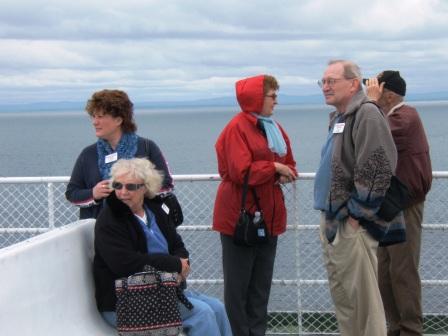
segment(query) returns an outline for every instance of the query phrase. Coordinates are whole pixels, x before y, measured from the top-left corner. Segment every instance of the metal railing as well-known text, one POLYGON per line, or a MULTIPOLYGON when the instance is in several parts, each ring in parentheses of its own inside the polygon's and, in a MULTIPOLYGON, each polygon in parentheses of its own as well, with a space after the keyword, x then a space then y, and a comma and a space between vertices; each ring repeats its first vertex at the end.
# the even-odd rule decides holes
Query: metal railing
MULTIPOLYGON (((301 173, 298 182, 283 187, 288 213, 288 231, 279 237, 278 247, 269 306, 269 333, 273 335, 337 335, 337 325, 329 292, 326 272, 323 264, 318 233, 319 215, 312 207, 314 173, 301 173)), ((64 193, 69 177, 12 177, 0 179, 0 248, 4 247, 77 220, 79 210, 65 200, 64 193)), ((217 187, 220 180, 219 175, 175 175, 176 193, 183 208, 185 221, 179 229, 191 254, 192 267, 190 287, 222 298, 222 268, 219 235, 211 229, 213 206, 217 187)), ((448 334, 448 220, 448 200, 445 196, 448 188, 448 172, 434 172, 433 185, 425 204, 421 261, 421 275, 423 286, 424 334, 448 334)))

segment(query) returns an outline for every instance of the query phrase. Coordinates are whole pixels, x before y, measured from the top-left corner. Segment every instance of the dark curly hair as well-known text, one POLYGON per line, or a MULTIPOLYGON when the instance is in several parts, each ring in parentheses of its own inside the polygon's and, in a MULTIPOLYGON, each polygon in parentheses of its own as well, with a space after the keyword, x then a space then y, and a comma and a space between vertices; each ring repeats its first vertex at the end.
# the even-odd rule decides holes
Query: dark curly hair
POLYGON ((136 132, 137 128, 133 115, 133 104, 126 93, 120 90, 110 90, 106 89, 94 93, 88 101, 85 109, 90 116, 94 116, 95 113, 101 112, 110 115, 115 118, 121 117, 123 121, 121 125, 121 128, 124 133, 136 132))

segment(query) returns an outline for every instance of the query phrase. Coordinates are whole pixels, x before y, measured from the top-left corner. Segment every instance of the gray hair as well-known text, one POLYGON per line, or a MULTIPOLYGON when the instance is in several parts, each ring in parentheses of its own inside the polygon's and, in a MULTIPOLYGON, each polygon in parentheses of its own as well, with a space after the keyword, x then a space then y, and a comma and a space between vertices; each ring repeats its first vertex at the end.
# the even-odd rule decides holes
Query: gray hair
POLYGON ((361 91, 362 87, 361 85, 362 81, 362 76, 360 68, 357 64, 352 61, 346 60, 330 60, 328 64, 329 65, 337 64, 339 63, 343 65, 343 69, 344 69, 343 75, 345 79, 358 79, 359 83, 359 88, 361 91))
POLYGON ((112 166, 111 171, 111 179, 110 183, 113 183, 118 176, 126 175, 130 175, 135 178, 142 179, 147 191, 146 196, 150 198, 154 198, 161 188, 162 184, 163 177, 163 173, 155 169, 155 165, 150 161, 146 159, 140 158, 135 158, 131 159, 120 159, 112 166))

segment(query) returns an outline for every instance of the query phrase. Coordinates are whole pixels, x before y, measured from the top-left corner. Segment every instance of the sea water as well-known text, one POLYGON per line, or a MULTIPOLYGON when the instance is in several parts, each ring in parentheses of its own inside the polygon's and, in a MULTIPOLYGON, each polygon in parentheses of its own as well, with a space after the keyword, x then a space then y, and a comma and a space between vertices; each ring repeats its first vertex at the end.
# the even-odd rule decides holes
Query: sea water
MULTIPOLYGON (((46 112, 31 112, 0 113, 0 176, 69 176, 77 157, 82 149, 96 140, 89 116, 82 111, 46 112)), ((139 135, 150 138, 158 144, 168 161, 172 174, 195 174, 218 173, 214 145, 219 134, 225 125, 239 110, 235 107, 199 107, 195 108, 149 109, 135 111, 139 135)), ((274 117, 288 133, 299 172, 314 172, 318 166, 320 150, 326 136, 330 107, 321 105, 299 106, 279 106, 275 110, 274 117)), ((433 170, 448 170, 448 158, 446 150, 448 146, 448 133, 446 129, 448 125, 448 102, 416 102, 410 104, 416 106, 424 124, 430 145, 433 170)))

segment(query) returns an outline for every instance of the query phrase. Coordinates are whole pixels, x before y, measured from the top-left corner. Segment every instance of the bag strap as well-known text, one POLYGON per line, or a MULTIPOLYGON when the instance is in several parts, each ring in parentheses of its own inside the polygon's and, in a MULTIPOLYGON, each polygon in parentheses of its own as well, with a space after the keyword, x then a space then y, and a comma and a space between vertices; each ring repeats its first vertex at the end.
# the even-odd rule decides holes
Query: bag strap
POLYGON ((255 203, 258 211, 261 213, 262 211, 258 201, 258 198, 256 193, 255 188, 251 188, 251 189, 255 203))
MULTIPOLYGON (((245 208, 246 198, 249 186, 248 185, 249 176, 250 172, 250 168, 249 168, 244 178, 243 186, 242 199, 241 206, 241 210, 246 210, 245 208)), ((256 205, 258 211, 261 212, 261 208, 259 204, 257 195, 254 187, 249 188, 251 189, 253 195, 254 201, 256 205)))
POLYGON ((194 306, 184 293, 184 292, 180 287, 176 287, 176 295, 178 299, 187 309, 191 310, 195 307, 194 306))
POLYGON ((247 193, 248 189, 248 182, 249 178, 250 168, 249 168, 244 178, 243 186, 242 197, 241 206, 241 210, 245 210, 245 206, 247 193))
POLYGON ((149 140, 146 138, 144 138, 145 154, 149 160, 150 152, 149 154, 150 150, 150 147, 149 140))

